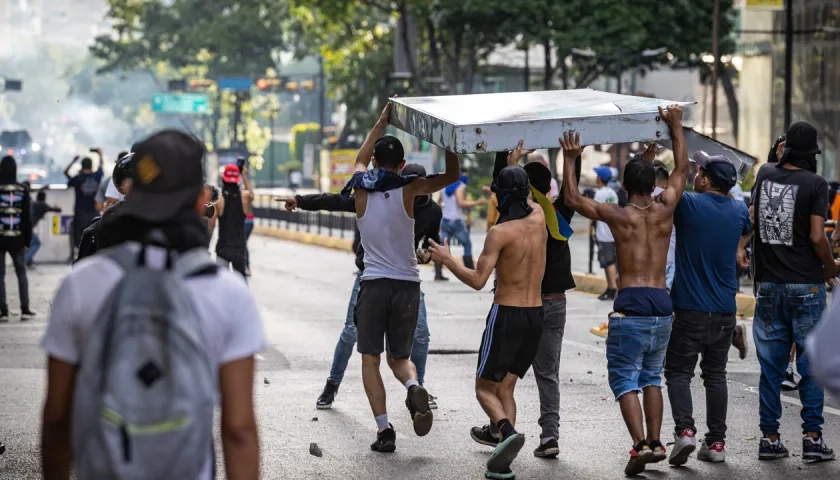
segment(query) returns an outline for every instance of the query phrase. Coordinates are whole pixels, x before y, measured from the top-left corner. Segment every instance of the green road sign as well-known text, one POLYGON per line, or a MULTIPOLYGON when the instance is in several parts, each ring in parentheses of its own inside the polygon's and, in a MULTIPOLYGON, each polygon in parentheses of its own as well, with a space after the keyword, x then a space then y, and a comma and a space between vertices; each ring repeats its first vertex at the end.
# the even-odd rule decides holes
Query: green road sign
POLYGON ((152 108, 154 112, 166 113, 189 114, 206 114, 208 111, 208 96, 203 94, 159 94, 152 97, 152 108))

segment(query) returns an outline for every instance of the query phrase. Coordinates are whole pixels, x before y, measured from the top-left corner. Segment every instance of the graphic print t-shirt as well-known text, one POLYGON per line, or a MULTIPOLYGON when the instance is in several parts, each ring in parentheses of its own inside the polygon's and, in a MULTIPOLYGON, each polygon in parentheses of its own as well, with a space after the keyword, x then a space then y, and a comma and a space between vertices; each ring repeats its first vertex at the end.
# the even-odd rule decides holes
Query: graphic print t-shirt
POLYGON ((828 183, 823 177, 804 170, 790 170, 774 166, 760 169, 756 184, 754 203, 756 221, 755 252, 755 280, 791 284, 815 284, 823 282, 822 264, 810 240, 810 216, 826 217, 828 206, 828 183))
POLYGON ((74 188, 75 192, 75 203, 74 212, 92 213, 96 213, 95 201, 98 190, 103 177, 103 172, 101 168, 91 173, 80 173, 68 181, 68 186, 74 188))

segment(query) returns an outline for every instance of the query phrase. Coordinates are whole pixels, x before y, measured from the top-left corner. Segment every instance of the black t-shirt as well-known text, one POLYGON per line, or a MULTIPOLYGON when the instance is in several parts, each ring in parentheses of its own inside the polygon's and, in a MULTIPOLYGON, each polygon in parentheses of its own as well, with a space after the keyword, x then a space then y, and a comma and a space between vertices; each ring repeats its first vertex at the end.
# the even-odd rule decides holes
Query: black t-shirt
POLYGON ((776 165, 760 169, 757 177, 753 200, 756 232, 754 239, 755 259, 755 280, 787 284, 818 284, 824 281, 822 264, 810 240, 810 217, 814 215, 825 218, 828 210, 828 183, 823 177, 804 170, 790 170, 776 165))
POLYGON ((232 249, 245 251, 246 243, 244 229, 245 215, 242 203, 241 191, 224 190, 223 194, 225 205, 223 213, 218 220, 218 237, 216 249, 217 252, 232 249))
POLYGON ((81 172, 68 181, 68 186, 74 188, 75 192, 75 201, 74 212, 91 213, 96 213, 95 200, 96 195, 103 177, 103 172, 101 168, 93 172, 89 173, 81 172))

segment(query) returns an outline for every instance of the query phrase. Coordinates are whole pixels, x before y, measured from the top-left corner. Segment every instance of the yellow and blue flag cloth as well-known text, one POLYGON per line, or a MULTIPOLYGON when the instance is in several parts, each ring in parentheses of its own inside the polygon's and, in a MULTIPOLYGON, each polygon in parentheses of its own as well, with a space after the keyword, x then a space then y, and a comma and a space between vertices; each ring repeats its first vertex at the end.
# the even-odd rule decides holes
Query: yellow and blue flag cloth
POLYGON ((561 241, 566 241, 573 235, 573 230, 570 225, 555 208, 551 201, 547 197, 531 185, 531 192, 534 199, 540 206, 543 209, 547 228, 550 235, 555 239, 561 241))

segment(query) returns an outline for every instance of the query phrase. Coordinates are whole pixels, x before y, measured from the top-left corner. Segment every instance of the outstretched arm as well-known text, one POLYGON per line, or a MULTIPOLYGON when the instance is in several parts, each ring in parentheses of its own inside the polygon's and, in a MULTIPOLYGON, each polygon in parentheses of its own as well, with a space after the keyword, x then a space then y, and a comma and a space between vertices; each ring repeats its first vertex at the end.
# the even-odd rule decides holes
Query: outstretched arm
POLYGON ((368 135, 365 141, 357 154, 355 165, 355 171, 359 171, 363 172, 367 171, 367 166, 370 162, 373 156, 375 143, 383 136, 389 123, 391 105, 389 100, 376 123, 368 135))
MULTIPOLYGON (((563 181, 563 198, 566 205, 587 218, 607 222, 613 221, 615 214, 615 204, 599 203, 594 200, 580 194, 575 176, 564 174, 563 181)), ((583 148, 580 144, 580 134, 573 131, 564 132, 561 143, 564 157, 564 172, 575 172, 577 158, 581 155, 583 148)))
POLYGON ((672 139, 672 147, 674 155, 675 167, 669 178, 667 187, 661 195, 661 203, 672 209, 675 209, 684 192, 689 169, 689 162, 686 141, 682 129, 682 122, 683 110, 681 106, 677 105, 670 105, 667 109, 659 108, 661 118, 668 124, 672 139))
POLYGON ((456 261, 449 251, 448 240, 442 246, 430 239, 432 260, 436 263, 440 263, 444 265, 461 281, 468 286, 476 290, 480 290, 485 286, 497 263, 501 249, 504 244, 503 238, 496 228, 491 228, 486 237, 483 249, 477 261, 475 270, 467 268, 462 264, 456 261))

